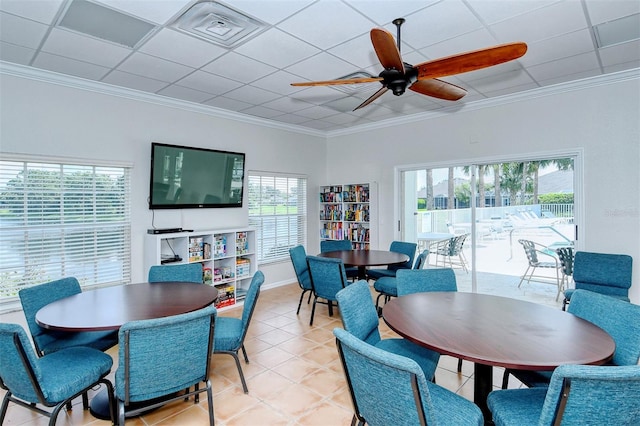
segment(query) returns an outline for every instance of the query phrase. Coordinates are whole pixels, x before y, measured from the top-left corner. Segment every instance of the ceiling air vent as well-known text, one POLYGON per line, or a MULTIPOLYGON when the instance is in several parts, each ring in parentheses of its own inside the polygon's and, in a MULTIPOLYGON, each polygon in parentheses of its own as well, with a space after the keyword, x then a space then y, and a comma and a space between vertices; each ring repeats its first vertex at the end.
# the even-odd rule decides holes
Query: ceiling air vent
POLYGON ((214 1, 203 1, 196 3, 174 21, 170 26, 176 29, 225 47, 231 47, 247 41, 266 29, 265 23, 214 1))
POLYGON ((131 48, 135 48, 142 44, 156 27, 155 25, 107 7, 85 0, 72 0, 59 20, 56 26, 131 48))

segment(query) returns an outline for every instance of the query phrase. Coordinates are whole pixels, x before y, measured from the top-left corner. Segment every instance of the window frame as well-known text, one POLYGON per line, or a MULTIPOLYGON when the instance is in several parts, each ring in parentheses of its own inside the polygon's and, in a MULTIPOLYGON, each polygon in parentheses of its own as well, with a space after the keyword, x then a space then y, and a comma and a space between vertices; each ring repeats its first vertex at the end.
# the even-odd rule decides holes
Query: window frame
POLYGON ((297 175, 253 170, 248 172, 248 209, 249 225, 256 229, 256 254, 259 264, 277 263, 289 260, 289 248, 298 245, 307 246, 307 236, 308 212, 307 206, 308 186, 308 177, 304 175, 297 175), (267 201, 263 192, 268 187, 280 190, 279 195, 283 193, 288 196, 283 200, 273 200, 267 201), (292 190, 298 187, 303 186, 301 195, 298 188, 294 194, 292 190), (268 233, 266 224, 275 230, 268 233), (255 193, 256 187, 260 187, 260 194, 255 193), (282 212, 282 201, 286 210, 282 212), (268 186, 270 182, 274 186, 268 186), (256 214, 257 210, 261 214, 256 214))

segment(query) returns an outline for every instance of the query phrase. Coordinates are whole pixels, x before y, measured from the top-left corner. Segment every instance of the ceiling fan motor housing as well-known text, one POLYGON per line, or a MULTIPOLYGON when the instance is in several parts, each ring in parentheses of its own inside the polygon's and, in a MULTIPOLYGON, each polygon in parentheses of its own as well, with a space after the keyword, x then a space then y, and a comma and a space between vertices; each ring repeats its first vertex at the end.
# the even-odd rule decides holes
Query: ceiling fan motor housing
POLYGON ((394 95, 399 96, 403 94, 408 86, 414 83, 417 79, 418 70, 409 64, 404 63, 405 69, 404 73, 401 71, 394 68, 383 70, 378 76, 383 79, 382 84, 386 87, 391 90, 394 95))

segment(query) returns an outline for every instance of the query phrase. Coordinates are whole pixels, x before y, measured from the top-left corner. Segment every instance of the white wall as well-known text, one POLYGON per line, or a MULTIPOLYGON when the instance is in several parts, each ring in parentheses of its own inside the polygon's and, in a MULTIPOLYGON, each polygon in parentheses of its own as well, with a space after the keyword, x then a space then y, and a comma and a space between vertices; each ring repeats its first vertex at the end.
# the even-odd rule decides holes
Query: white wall
POLYGON ((364 181, 379 181, 379 247, 387 247, 395 237, 394 188, 394 167, 424 163, 458 163, 462 159, 466 160, 528 155, 535 157, 537 153, 573 150, 582 150, 584 154, 584 229, 580 230, 578 248, 582 250, 630 254, 635 260, 631 300, 640 303, 640 115, 640 81, 637 77, 629 80, 470 111, 463 110, 448 115, 386 128, 328 138, 327 173, 333 182, 364 181))
MULTIPOLYGON (((317 205, 316 189, 325 179, 325 138, 264 127, 157 104, 5 75, 0 78, 0 158, 3 152, 132 163, 132 282, 146 281, 146 273, 143 269, 143 240, 147 230, 152 224, 152 215, 147 203, 149 189, 150 147, 152 141, 235 151, 246 152, 246 170, 272 171, 308 175, 309 205, 317 205)), ((155 227, 182 227, 186 229, 210 229, 248 226, 247 201, 242 209, 156 210, 155 227)), ((295 281, 295 275, 289 261, 263 269, 268 284, 295 281)), ((309 245, 319 246, 317 223, 309 221, 309 245)))

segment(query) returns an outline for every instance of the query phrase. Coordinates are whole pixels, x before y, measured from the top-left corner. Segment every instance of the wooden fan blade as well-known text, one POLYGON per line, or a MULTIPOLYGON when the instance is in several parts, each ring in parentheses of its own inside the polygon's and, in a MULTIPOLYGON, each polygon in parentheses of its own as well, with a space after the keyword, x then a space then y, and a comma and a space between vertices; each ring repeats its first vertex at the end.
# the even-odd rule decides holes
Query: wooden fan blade
POLYGON ((355 84, 377 82, 384 80, 379 77, 372 77, 370 78, 365 78, 343 79, 331 80, 323 81, 305 82, 291 83, 292 86, 321 86, 332 85, 355 84))
POLYGON ((462 73, 473 71, 507 62, 518 58, 524 55, 527 50, 527 45, 521 41, 463 53, 425 62, 414 66, 418 71, 418 80, 430 79, 462 73))
POLYGON ((368 105, 377 99, 385 93, 389 89, 386 87, 382 87, 371 96, 353 110, 354 111, 355 111, 364 107, 368 105))
POLYGON ((460 87, 444 81, 436 79, 429 79, 425 80, 421 80, 417 81, 410 86, 409 89, 421 94, 441 99, 453 101, 459 100, 466 95, 467 91, 460 87))
POLYGON ((375 51, 382 66, 386 69, 395 69, 404 73, 405 71, 404 65, 399 51, 392 34, 387 30, 380 28, 373 28, 370 33, 371 40, 375 51))

